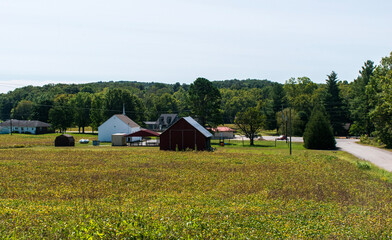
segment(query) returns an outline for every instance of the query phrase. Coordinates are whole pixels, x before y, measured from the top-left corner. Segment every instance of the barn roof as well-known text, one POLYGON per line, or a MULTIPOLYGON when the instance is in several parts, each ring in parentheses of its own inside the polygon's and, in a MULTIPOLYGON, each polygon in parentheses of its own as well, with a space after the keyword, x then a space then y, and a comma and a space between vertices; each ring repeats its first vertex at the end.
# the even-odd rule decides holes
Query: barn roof
MULTIPOLYGON (((20 120, 12 119, 12 126, 15 127, 50 127, 51 125, 47 123, 41 121, 33 120, 20 120)), ((4 126, 3 127, 7 126, 7 127, 11 126, 11 124, 10 120, 7 120, 7 121, 0 123, 0 126, 4 126)))
POLYGON ((141 130, 127 135, 127 137, 144 137, 155 136, 159 136, 160 134, 156 132, 146 129, 141 129, 141 130))
POLYGON ((127 116, 122 114, 115 114, 116 118, 117 117, 126 124, 133 128, 141 127, 139 125, 132 120, 127 116))
POLYGON ((191 125, 204 135, 206 137, 212 137, 213 135, 206 129, 191 117, 184 117, 183 119, 185 120, 191 125))

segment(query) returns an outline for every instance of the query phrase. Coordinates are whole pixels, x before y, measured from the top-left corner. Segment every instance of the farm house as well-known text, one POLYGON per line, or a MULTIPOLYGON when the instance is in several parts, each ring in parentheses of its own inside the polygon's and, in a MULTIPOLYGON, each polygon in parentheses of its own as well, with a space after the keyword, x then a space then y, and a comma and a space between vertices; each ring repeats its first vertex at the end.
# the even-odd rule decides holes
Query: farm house
POLYGON ((210 129, 214 132, 213 137, 215 139, 233 139, 235 135, 234 134, 235 130, 231 128, 227 127, 219 127, 215 128, 210 129))
MULTIPOLYGON (((101 126, 98 127, 98 140, 102 142, 111 142, 112 138, 112 135, 118 133, 122 133, 129 134, 140 130, 140 126, 124 114, 115 114, 101 125, 101 126)), ((141 137, 137 138, 132 138, 132 141, 137 141, 141 139, 141 137)))
POLYGON ((35 134, 42 134, 49 133, 51 125, 47 123, 41 121, 33 120, 23 120, 11 119, 13 120, 8 120, 4 122, 0 123, 1 133, 10 133, 10 129, 12 128, 12 132, 22 133, 35 134))
POLYGON ((179 120, 170 127, 160 135, 160 150, 180 150, 193 149, 197 148, 197 150, 211 150, 211 140, 212 134, 192 118, 190 117, 184 117, 179 120))

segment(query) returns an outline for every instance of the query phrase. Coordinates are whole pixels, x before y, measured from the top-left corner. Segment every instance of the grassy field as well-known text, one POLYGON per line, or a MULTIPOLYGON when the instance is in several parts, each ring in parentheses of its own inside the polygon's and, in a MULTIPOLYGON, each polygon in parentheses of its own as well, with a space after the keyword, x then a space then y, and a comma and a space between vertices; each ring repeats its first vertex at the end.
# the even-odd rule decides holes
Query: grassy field
POLYGON ((30 239, 180 239, 215 239, 219 238, 240 239, 256 238, 269 239, 285 238, 294 239, 384 239, 392 237, 392 179, 391 174, 364 163, 343 152, 306 150, 299 144, 294 144, 293 156, 289 156, 286 143, 281 143, 275 148, 273 142, 259 141, 255 147, 242 146, 242 142, 232 142, 224 147, 215 144, 216 152, 174 152, 160 151, 156 148, 119 147, 79 145, 75 148, 56 148, 50 145, 53 136, 45 135, 48 140, 29 141, 29 147, 21 148, 9 147, 4 142, 20 145, 31 136, 19 135, 10 136, 0 135, 0 234, 1 238, 30 239))
MULTIPOLYGON (((0 134, 0 149, 11 148, 21 148, 41 146, 54 146, 55 137, 61 135, 61 133, 54 133, 52 134, 35 135, 27 134, 15 134, 11 135, 7 134, 0 134)), ((90 146, 93 140, 98 140, 98 135, 90 134, 67 133, 75 137, 76 145, 79 145, 79 139, 86 138, 90 140, 90 146)))

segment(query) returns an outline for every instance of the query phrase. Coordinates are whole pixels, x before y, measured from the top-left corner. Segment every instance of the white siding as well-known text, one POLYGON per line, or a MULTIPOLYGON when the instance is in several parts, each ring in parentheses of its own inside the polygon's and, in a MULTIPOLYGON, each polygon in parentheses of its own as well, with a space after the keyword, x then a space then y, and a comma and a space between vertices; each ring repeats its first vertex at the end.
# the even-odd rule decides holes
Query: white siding
MULTIPOLYGON (((124 123, 124 122, 117 117, 113 116, 110 118, 100 126, 98 128, 98 140, 104 142, 111 142, 112 135, 116 133, 125 133, 129 134, 140 130, 140 127, 133 128, 124 123)), ((133 138, 133 141, 141 139, 139 138, 133 138)))
POLYGON ((215 132, 214 134, 214 138, 217 139, 221 138, 222 137, 226 139, 230 139, 234 138, 234 132, 215 132))

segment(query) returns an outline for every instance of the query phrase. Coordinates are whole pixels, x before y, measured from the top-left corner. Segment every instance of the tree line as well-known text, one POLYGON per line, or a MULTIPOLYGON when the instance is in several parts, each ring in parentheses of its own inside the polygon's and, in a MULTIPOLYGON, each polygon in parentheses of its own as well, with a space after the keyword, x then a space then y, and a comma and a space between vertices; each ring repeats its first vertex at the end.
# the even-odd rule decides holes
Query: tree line
POLYGON ((261 128, 271 130, 276 129, 278 133, 284 134, 287 130, 287 121, 289 109, 291 107, 293 135, 302 136, 315 106, 319 105, 325 108, 326 116, 332 127, 334 135, 366 135, 376 137, 388 146, 392 148, 392 82, 392 53, 382 59, 378 65, 368 59, 359 71, 358 77, 351 82, 340 80, 337 73, 333 71, 325 76, 325 83, 317 84, 307 77, 289 78, 284 84, 263 80, 252 79, 242 80, 209 81, 203 78, 196 79, 192 84, 181 84, 147 83, 123 81, 113 82, 100 82, 84 84, 50 84, 40 87, 28 86, 19 88, 5 94, 0 94, 0 119, 4 121, 11 118, 38 120, 51 123, 54 128, 64 130, 71 126, 77 126, 82 129, 87 126, 91 126, 95 129, 113 114, 121 113, 124 105, 128 116, 141 125, 146 121, 156 120, 161 113, 177 113, 181 116, 194 116, 205 126, 214 126, 246 119, 246 115, 250 115, 262 122, 261 128), (252 116, 253 112, 257 112, 257 116, 252 116))

